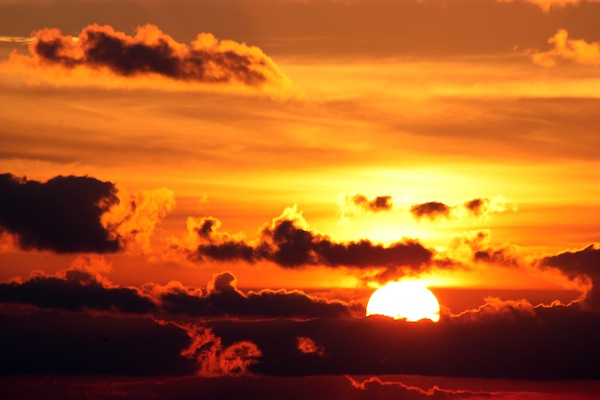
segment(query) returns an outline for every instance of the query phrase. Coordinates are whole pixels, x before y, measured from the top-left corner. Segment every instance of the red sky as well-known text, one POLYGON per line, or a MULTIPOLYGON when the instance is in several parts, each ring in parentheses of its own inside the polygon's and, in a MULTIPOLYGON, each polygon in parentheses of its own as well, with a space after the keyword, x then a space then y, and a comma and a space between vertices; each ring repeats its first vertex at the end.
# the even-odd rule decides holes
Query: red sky
POLYGON ((267 397, 264 387, 297 387, 299 398, 361 397, 376 398, 485 398, 490 393, 505 399, 592 397, 600 375, 598 360, 600 235, 600 68, 600 2, 588 0, 475 0, 335 1, 253 0, 200 1, 0 0, 0 316, 3 327, 0 372, 15 398, 37 396, 32 381, 54 393, 86 393, 94 399, 120 392, 137 399, 150 389, 164 398, 185 398, 199 386, 226 391, 232 399, 240 390, 267 397), (406 321, 364 316, 367 299, 377 287, 396 280, 418 280, 433 291, 442 306, 440 323, 406 321), (487 379, 505 379, 500 387, 488 383, 487 379))

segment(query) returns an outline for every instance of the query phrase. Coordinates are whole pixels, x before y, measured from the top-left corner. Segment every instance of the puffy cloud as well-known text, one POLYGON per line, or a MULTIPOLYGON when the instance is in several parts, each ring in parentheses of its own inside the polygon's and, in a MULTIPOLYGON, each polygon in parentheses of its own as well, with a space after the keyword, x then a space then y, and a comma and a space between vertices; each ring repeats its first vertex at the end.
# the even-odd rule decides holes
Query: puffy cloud
POLYGON ((600 249, 593 244, 581 250, 564 252, 557 255, 545 257, 540 261, 541 267, 553 267, 558 269, 565 274, 571 279, 575 279, 583 277, 591 280, 591 287, 587 292, 585 296, 585 304, 595 308, 600 308, 600 249))
POLYGON ((342 216, 343 217, 348 214, 352 214, 361 211, 373 212, 390 211, 393 207, 393 203, 392 196, 388 195, 377 196, 371 199, 363 194, 357 193, 357 194, 341 196, 340 201, 339 199, 342 216))
POLYGON ((56 65, 69 69, 83 67, 98 70, 107 70, 115 74, 126 77, 154 74, 177 80, 213 84, 226 84, 235 83, 253 87, 284 84, 288 81, 272 60, 258 48, 228 40, 219 41, 210 33, 201 33, 189 45, 177 42, 154 25, 150 24, 138 27, 134 36, 115 31, 113 27, 94 24, 85 27, 77 37, 62 35, 58 29, 42 29, 34 34, 30 49, 35 61, 40 64, 56 65))
POLYGON ((173 192, 165 187, 152 191, 142 191, 129 195, 111 182, 104 182, 92 177, 82 176, 58 176, 44 182, 20 178, 10 174, 0 174, 0 189, 4 195, 0 198, 0 233, 12 235, 20 248, 26 250, 48 250, 58 253, 72 253, 83 252, 112 253, 128 248, 134 250, 150 251, 150 239, 158 222, 172 211, 175 202, 173 192))
POLYGON ((273 317, 304 318, 349 316, 350 312, 347 305, 338 301, 328 301, 309 296, 300 291, 272 290, 265 289, 257 292, 250 291, 247 295, 237 289, 235 276, 228 271, 215 275, 209 284, 207 293, 203 295, 195 291, 187 291, 183 288, 167 288, 159 297, 163 309, 170 313, 183 313, 193 316, 207 316, 211 317, 234 316, 273 317))
POLYGON ((158 222, 168 215, 174 209, 175 203, 174 192, 166 187, 154 190, 147 190, 139 191, 131 195, 127 194, 122 188, 116 193, 120 201, 112 207, 109 211, 102 216, 102 224, 129 249, 137 249, 146 252, 150 252, 150 239, 154 232, 158 222))
POLYGON ((530 52, 533 62, 545 67, 551 67, 557 64, 559 60, 569 61, 578 64, 596 66, 600 66, 600 42, 587 42, 582 39, 569 39, 567 30, 563 29, 559 29, 555 35, 547 41, 554 46, 550 50, 543 52, 535 50, 530 52))
POLYGON ((118 202, 117 191, 113 183, 101 181, 91 177, 61 176, 42 182, 16 177, 11 174, 0 174, 0 229, 16 236, 19 246, 23 249, 49 250, 59 253, 91 252, 106 253, 121 250, 121 244, 101 222, 102 215, 118 202))
POLYGON ((371 268, 386 267, 399 274, 404 270, 413 272, 428 268, 434 252, 424 247, 416 240, 406 240, 394 243, 386 247, 366 240, 343 243, 334 242, 328 237, 317 233, 309 229, 301 213, 294 206, 287 209, 269 225, 264 226, 257 241, 251 245, 241 240, 232 239, 230 235, 216 233, 214 219, 203 220, 198 229, 199 236, 206 235, 190 256, 197 259, 232 260, 236 259, 252 262, 263 260, 271 261, 285 268, 295 268, 316 265, 335 267, 371 268), (210 223, 210 228, 203 229, 206 223, 210 223))
POLYGON ((443 203, 434 201, 411 206, 410 211, 414 217, 418 219, 423 218, 428 218, 434 220, 439 217, 444 217, 448 218, 450 214, 451 208, 447 205, 443 203))

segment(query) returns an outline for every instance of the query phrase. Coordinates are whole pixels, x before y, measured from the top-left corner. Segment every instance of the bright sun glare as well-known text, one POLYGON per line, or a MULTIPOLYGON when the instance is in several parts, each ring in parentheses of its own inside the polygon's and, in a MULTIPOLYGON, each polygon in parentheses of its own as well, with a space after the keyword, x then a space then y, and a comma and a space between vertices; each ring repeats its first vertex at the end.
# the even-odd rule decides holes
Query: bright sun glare
POLYGON ((366 315, 381 315, 391 317, 395 319, 405 319, 408 321, 418 321, 424 319, 429 319, 435 322, 439 321, 440 317, 440 308, 438 300, 432 292, 420 283, 416 282, 390 282, 375 291, 371 296, 367 305, 366 311, 366 315))

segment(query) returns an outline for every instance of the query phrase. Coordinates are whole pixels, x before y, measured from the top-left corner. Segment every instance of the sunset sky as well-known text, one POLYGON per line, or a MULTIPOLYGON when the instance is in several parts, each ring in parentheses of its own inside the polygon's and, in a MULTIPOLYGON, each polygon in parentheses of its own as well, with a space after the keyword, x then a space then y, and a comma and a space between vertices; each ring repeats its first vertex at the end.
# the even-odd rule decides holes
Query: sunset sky
POLYGON ((161 399, 205 398, 374 399, 523 399, 593 399, 600 388, 600 1, 588 0, 123 0, 0 0, 0 345, 0 380, 11 398, 145 398, 152 392, 161 399), (411 322, 364 314, 373 291, 392 281, 415 281, 430 288, 440 302, 440 322, 411 322))

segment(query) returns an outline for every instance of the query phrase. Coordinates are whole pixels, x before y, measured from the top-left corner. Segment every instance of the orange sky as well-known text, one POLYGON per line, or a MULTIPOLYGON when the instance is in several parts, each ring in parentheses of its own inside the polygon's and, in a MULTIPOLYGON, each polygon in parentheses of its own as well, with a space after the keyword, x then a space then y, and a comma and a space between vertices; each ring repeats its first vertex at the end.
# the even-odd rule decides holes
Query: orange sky
POLYGON ((241 289, 300 289, 331 301, 340 300, 362 311, 372 290, 389 280, 416 279, 438 290, 443 309, 455 314, 484 305, 492 297, 538 304, 581 299, 597 306, 593 284, 599 278, 583 255, 599 252, 600 222, 600 3, 596 1, 504 0, 348 1, 238 0, 216 1, 88 1, 0 0, 0 173, 10 174, 1 183, 7 199, 0 207, 0 282, 25 282, 34 272, 63 279, 67 270, 95 270, 110 287, 133 287, 151 297, 177 286, 204 290, 217 275, 230 270, 241 289), (89 208, 70 206, 83 232, 94 224, 110 250, 56 225, 44 228, 45 218, 26 226, 27 216, 63 198, 78 199, 94 181, 108 182, 118 200, 94 217, 89 208), (47 200, 24 183, 44 185, 57 176, 86 177, 47 200), (82 247, 60 242, 61 237, 81 237, 82 247), (564 263, 566 251, 582 259, 581 264, 564 263), (361 239, 365 247, 352 252, 361 239))

